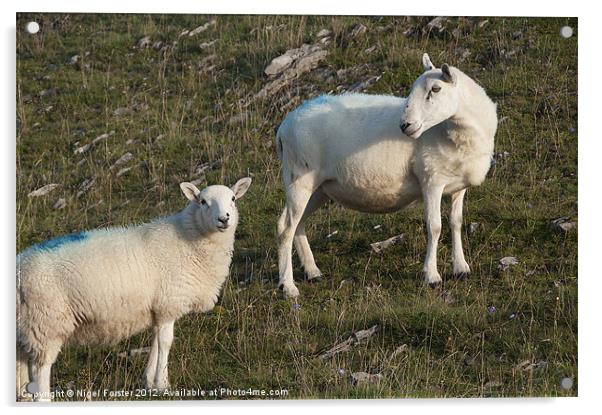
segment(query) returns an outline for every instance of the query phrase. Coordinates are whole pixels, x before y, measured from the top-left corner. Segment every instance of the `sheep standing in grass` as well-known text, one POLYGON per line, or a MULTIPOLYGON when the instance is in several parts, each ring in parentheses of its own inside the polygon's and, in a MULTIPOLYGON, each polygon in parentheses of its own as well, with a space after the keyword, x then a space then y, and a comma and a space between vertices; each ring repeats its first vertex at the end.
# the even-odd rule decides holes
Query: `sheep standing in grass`
POLYGON ((135 227, 104 229, 60 237, 26 249, 17 256, 17 391, 20 396, 29 381, 28 364, 35 400, 50 400, 50 368, 64 344, 71 341, 81 344, 114 344, 152 325, 154 337, 145 374, 146 388, 169 389, 167 365, 175 321, 191 311, 204 312, 212 309, 229 272, 238 217, 235 201, 244 195, 252 180, 244 177, 231 188, 224 186, 209 186, 200 192, 191 182, 179 185, 190 202, 185 209, 174 215, 135 227))
POLYGON ((452 202, 450 220, 452 234, 453 270, 455 274, 467 274, 470 270, 463 253, 461 241, 462 206, 466 188, 481 184, 489 169, 494 147, 494 137, 497 126, 496 106, 481 87, 458 69, 445 64, 439 69, 434 67, 426 53, 422 60, 424 72, 416 79, 407 98, 359 94, 319 97, 303 104, 287 116, 277 131, 276 144, 281 162, 287 204, 278 222, 280 287, 286 295, 294 297, 300 294, 293 281, 292 260, 293 242, 309 281, 321 276, 308 243, 304 224, 309 215, 330 199, 350 208, 360 211, 381 213, 397 211, 420 199, 424 200, 428 242, 424 271, 426 282, 433 287, 441 282, 436 259, 437 245, 441 230, 440 202, 443 194, 450 194, 452 202))

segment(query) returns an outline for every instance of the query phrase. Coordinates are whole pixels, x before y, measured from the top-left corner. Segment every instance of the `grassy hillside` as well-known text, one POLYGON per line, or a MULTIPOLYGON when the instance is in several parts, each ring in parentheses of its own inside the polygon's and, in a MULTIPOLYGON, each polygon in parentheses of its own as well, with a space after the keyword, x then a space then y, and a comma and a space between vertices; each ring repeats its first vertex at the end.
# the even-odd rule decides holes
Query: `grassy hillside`
MULTIPOLYGON (((177 183, 195 179, 201 186, 218 183, 231 184, 244 175, 251 175, 255 182, 239 206, 241 216, 232 271, 217 309, 206 315, 190 315, 177 323, 170 363, 171 382, 174 388, 289 389, 288 398, 572 396, 577 395, 577 231, 562 232, 551 227, 549 222, 565 215, 577 220, 577 19, 449 18, 438 28, 429 17, 355 17, 18 14, 18 29, 33 19, 42 25, 37 35, 17 34, 17 249, 71 231, 141 222, 176 211, 186 205, 177 183), (483 186, 467 191, 463 234, 466 255, 473 272, 468 281, 447 281, 441 291, 424 288, 420 271, 427 242, 421 205, 390 215, 365 215, 330 204, 315 214, 306 228, 318 263, 326 277, 318 284, 305 283, 297 260, 295 268, 301 295, 297 303, 281 298, 277 290, 275 224, 284 202, 273 132, 288 111, 308 97, 351 90, 404 96, 421 70, 420 57, 426 50, 436 66, 445 62, 457 66, 480 83, 497 104, 500 122, 496 140, 496 162, 483 186), (328 53, 318 67, 292 80, 268 97, 255 96, 271 81, 263 72, 272 59, 305 43, 321 45, 328 53), (356 331, 376 326, 379 330, 369 339, 328 359, 318 356, 356 331), (371 252, 369 244, 405 232, 406 241, 378 255, 371 252), (351 382, 350 373, 362 371, 383 376, 377 383, 351 382), (513 255, 520 263, 502 272, 498 267, 500 258, 513 255), (44 196, 28 197, 30 192, 50 183, 61 185, 44 196), (568 40, 558 34, 565 24, 576 32, 568 40), (333 31, 328 40, 317 37, 322 28, 333 31), (573 380, 572 388, 560 387, 563 377, 573 380), (181 33, 211 23, 197 34, 181 33)), ((146 355, 124 356, 121 352, 149 345, 150 331, 110 348, 67 348, 58 358, 51 381, 55 389, 140 389, 146 355)), ((448 200, 443 204, 444 228, 439 251, 440 270, 445 279, 451 272, 451 242, 447 224, 448 200)))

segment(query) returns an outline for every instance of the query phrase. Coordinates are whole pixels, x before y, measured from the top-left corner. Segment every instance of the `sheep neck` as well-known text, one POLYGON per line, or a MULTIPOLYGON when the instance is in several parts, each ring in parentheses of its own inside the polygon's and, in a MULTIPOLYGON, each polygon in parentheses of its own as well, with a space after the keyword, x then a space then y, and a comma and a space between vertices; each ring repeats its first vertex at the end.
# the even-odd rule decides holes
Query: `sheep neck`
POLYGON ((497 125, 496 105, 492 102, 483 89, 467 76, 463 74, 459 77, 460 86, 464 92, 460 97, 460 101, 456 113, 445 122, 445 127, 449 138, 462 150, 468 150, 475 151, 479 153, 490 154, 493 152, 494 137, 497 125))

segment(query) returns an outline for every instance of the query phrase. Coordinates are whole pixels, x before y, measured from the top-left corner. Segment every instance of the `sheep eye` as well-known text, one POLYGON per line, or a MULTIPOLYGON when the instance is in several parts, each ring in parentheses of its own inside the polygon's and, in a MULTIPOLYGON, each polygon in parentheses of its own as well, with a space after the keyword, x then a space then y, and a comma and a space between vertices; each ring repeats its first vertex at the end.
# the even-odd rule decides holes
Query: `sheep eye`
POLYGON ((233 203, 235 201, 236 199, 236 198, 234 195, 232 198, 233 203))
POLYGON ((433 91, 431 92, 438 93, 441 89, 441 87, 439 86, 433 86, 431 90, 433 91))
POLYGON ((207 203, 205 199, 202 199, 200 202, 201 205, 206 205, 207 203))

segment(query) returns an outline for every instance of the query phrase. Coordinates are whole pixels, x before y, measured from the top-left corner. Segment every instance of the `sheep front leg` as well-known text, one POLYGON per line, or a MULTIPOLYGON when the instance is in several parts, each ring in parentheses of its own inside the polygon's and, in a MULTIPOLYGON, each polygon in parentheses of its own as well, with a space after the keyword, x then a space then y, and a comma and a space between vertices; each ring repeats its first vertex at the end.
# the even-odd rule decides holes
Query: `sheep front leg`
POLYGON ((426 282, 430 287, 434 288, 441 284, 442 280, 437 268, 437 246, 441 231, 441 210, 440 206, 444 187, 442 186, 433 186, 425 188, 423 196, 424 198, 426 224, 428 232, 428 239, 426 256, 423 270, 426 282))
POLYGON ((159 328, 155 326, 151 349, 144 375, 145 381, 145 385, 146 389, 151 389, 155 388, 155 378, 157 369, 159 333, 159 328))
POLYGON ((41 364, 37 363, 32 363, 32 382, 37 386, 37 390, 34 393, 34 401, 39 402, 51 402, 50 385, 50 378, 52 363, 45 363, 41 364))
POLYGON ((463 201, 466 192, 466 188, 451 195, 451 201, 450 224, 452 236, 452 249, 453 271, 454 278, 465 278, 470 272, 470 268, 465 259, 462 246, 461 232, 463 201))
POLYGON ((174 320, 161 324, 158 329, 158 338, 157 342, 158 346, 157 359, 157 364, 154 382, 155 388, 159 390, 166 390, 170 388, 168 374, 168 359, 169 353, 173 340, 173 336, 174 320))

